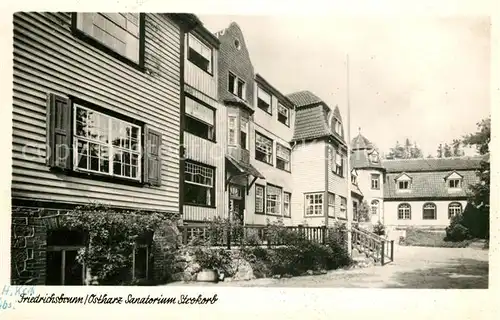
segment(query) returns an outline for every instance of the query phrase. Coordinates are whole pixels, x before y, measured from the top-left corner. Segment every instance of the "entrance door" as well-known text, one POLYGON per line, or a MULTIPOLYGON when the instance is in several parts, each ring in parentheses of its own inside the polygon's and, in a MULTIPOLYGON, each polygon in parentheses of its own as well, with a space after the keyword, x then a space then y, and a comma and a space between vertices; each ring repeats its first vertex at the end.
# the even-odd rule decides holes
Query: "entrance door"
POLYGON ((244 191, 244 187, 234 185, 230 185, 230 193, 229 210, 232 216, 233 222, 237 224, 244 225, 244 212, 245 206, 244 191))
POLYGON ((84 274, 85 270, 83 265, 77 261, 77 256, 78 250, 84 246, 84 239, 82 233, 66 230, 57 230, 49 232, 47 239, 46 266, 46 285, 83 285, 85 277, 84 274))

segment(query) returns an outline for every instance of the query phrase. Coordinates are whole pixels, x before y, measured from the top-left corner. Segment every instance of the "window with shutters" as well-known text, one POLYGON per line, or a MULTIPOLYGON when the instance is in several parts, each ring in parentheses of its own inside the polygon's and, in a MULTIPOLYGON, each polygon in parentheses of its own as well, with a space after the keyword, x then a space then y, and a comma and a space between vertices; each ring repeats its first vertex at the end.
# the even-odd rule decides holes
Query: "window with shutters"
POLYGON ((268 184, 266 188, 266 214, 271 215, 281 215, 281 208, 282 192, 282 188, 268 184))
POLYGON ((271 96, 268 92, 263 89, 259 87, 257 87, 257 106, 261 109, 265 111, 270 114, 272 114, 271 100, 271 96))
POLYGON ((255 159, 265 162, 272 165, 273 161, 273 141, 270 139, 257 132, 254 134, 256 135, 255 150, 255 159))
POLYGON ((260 185, 256 185, 255 188, 255 212, 258 213, 264 213, 264 194, 265 190, 264 186, 260 185))
POLYGON ((286 217, 290 217, 291 215, 291 193, 287 192, 284 192, 283 195, 283 215, 286 217))
POLYGON ((276 167, 281 170, 290 171, 291 150, 277 143, 276 146, 276 167))
POLYGON ((208 46, 202 41, 192 34, 190 33, 188 37, 188 60, 207 73, 212 74, 212 68, 213 55, 212 48, 208 46))
POLYGON ((186 160, 185 164, 184 179, 184 198, 185 204, 202 206, 215 207, 215 168, 213 167, 190 160, 186 160))
POLYGON ((323 211, 323 193, 321 192, 322 193, 317 193, 305 194, 305 215, 308 216, 319 216, 324 214, 323 211))
POLYGON ((290 109, 284 106, 280 103, 278 103, 278 121, 286 125, 287 126, 289 126, 290 120, 290 109))
POLYGON ((78 12, 73 14, 73 29, 76 35, 91 43, 93 45, 119 58, 125 58, 126 60, 142 67, 144 62, 143 53, 141 49, 141 40, 144 39, 144 27, 140 27, 144 19, 144 14, 136 13, 114 13, 78 12))
POLYGON ((141 180, 141 160, 142 156, 141 139, 141 127, 136 125, 110 116, 75 103, 73 106, 74 112, 74 166, 75 170, 102 174, 137 180, 141 180))
POLYGON ((190 133, 200 137, 211 141, 215 141, 215 110, 190 97, 186 96, 185 99, 185 130, 190 133))
POLYGON ((47 106, 47 164, 54 169, 77 172, 80 176, 88 178, 96 178, 103 177, 107 179, 134 181, 154 186, 161 186, 161 155, 162 135, 148 125, 111 112, 77 98, 69 98, 48 93, 47 106))

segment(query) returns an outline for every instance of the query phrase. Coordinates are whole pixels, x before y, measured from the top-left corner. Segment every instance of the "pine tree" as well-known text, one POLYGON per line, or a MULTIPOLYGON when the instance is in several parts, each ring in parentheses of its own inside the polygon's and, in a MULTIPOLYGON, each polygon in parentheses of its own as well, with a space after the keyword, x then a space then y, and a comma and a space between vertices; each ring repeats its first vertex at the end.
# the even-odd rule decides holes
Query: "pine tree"
POLYGON ((442 144, 439 144, 437 151, 437 158, 443 158, 443 148, 442 144))
POLYGON ((452 157, 452 151, 450 146, 446 143, 444 146, 444 157, 447 158, 452 157))

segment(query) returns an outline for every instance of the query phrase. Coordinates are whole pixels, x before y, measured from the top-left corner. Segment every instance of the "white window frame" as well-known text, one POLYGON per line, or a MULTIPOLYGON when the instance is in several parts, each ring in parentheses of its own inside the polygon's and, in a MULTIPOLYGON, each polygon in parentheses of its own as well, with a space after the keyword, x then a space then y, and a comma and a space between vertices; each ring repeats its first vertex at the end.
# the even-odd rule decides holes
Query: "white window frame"
POLYGON ((335 217, 335 206, 336 208, 335 201, 335 194, 329 192, 328 195, 328 216, 333 217, 335 217))
POLYGON ((238 140, 241 147, 246 150, 249 150, 249 123, 250 123, 249 119, 243 118, 245 117, 241 117, 239 118, 240 122, 240 138, 241 136, 241 132, 244 132, 246 136, 245 137, 245 147, 242 146, 244 145, 241 145, 241 138, 239 139, 238 140))
MULTIPOLYGON (((141 144, 142 131, 141 127, 132 123, 89 108, 77 103, 73 103, 73 165, 75 171, 85 172, 123 178, 138 181, 140 181, 142 176, 142 160, 143 152, 141 144), (91 112, 99 117, 99 125, 103 116, 107 122, 107 132, 98 130, 98 138, 96 139, 77 135, 77 112, 79 108, 86 111, 88 120, 88 113, 91 112), (118 147, 113 145, 113 139, 116 134, 113 130, 113 121, 118 122, 120 131, 127 126, 137 129, 136 150, 122 146, 118 147), (128 176, 114 173, 114 155, 116 151, 128 152, 130 155, 129 169, 132 173, 132 159, 135 155, 137 159, 137 173, 136 177, 128 176), (100 145, 98 158, 101 159, 101 147, 108 148, 108 172, 90 169, 90 160, 89 143, 100 145), (78 166, 79 162, 78 142, 82 142, 87 143, 87 168, 82 168, 78 166), (107 135, 108 142, 104 142, 99 140, 100 135, 107 135)), ((130 146, 133 143, 131 135, 126 138, 130 146)), ((122 162, 122 171, 123 173, 125 163, 122 162)), ((99 168, 101 167, 99 162, 99 168)))
POLYGON ((305 202, 305 216, 320 216, 324 215, 323 209, 324 199, 324 194, 323 192, 319 192, 317 193, 306 193, 304 196, 305 202), (309 209, 312 209, 312 213, 308 213, 309 209), (320 213, 315 213, 318 212, 320 213))
POLYGON ((231 77, 230 76, 231 74, 234 78, 233 87, 233 91, 230 91, 229 88, 229 84, 228 87, 228 91, 239 98, 245 101, 246 101, 246 87, 247 85, 245 81, 237 76, 237 75, 230 71, 228 73, 228 85, 231 77), (238 86, 239 82, 242 82, 242 96, 239 96, 238 93, 238 86))
POLYGON ((411 220, 411 205, 408 203, 403 203, 399 204, 397 209, 398 211, 398 220, 411 220))
POLYGON ((371 189, 374 190, 380 190, 380 174, 372 174, 371 177, 371 189), (374 182, 376 182, 376 187, 374 187, 374 182))
POLYGON ((448 188, 451 189, 461 189, 462 187, 462 179, 456 178, 451 178, 453 179, 448 179, 448 188), (451 186, 452 182, 455 182, 456 184, 456 186, 451 186))
POLYGON ((260 152, 265 154, 267 159, 262 161, 264 162, 273 165, 273 154, 274 144, 273 140, 270 139, 256 131, 255 133, 256 137, 255 142, 255 150, 257 155, 257 151, 261 151, 260 152), (262 141, 258 141, 260 137, 262 141))
MULTIPOLYGON (((216 119, 215 110, 203 104, 188 96, 185 96, 185 116, 195 120, 196 121, 206 125, 209 127, 209 133, 207 139, 211 141, 215 141, 215 123, 216 119), (210 118, 202 113, 206 113, 208 115, 209 111, 211 120, 210 118)), ((186 131, 194 135, 197 135, 187 130, 186 131)))
POLYGON ((422 208, 422 220, 437 220, 437 207, 435 203, 429 202, 427 203, 425 203, 422 208), (430 208, 425 208, 430 206, 433 206, 434 212, 434 217, 432 218, 425 218, 425 212, 426 210, 430 210, 430 208))
POLYGON ((194 65, 204 71, 210 74, 213 74, 213 49, 205 44, 203 41, 193 34, 189 32, 188 39, 188 50, 187 55, 188 61, 189 61, 194 65), (203 69, 197 65, 189 59, 189 49, 191 49, 195 51, 200 55, 209 61, 207 70, 203 69), (208 51, 208 55, 204 52, 204 51, 208 51), (193 43, 196 46, 192 46, 193 43))
POLYGON ((344 177, 345 164, 345 160, 343 154, 338 151, 336 151, 335 154, 335 158, 334 169, 336 174, 342 177, 344 177))
POLYGON ((238 117, 233 115, 229 115, 228 118, 228 145, 232 146, 236 146, 237 145, 238 137, 237 123, 238 117), (231 137, 231 132, 234 132, 234 135, 232 136, 231 137), (231 139, 234 137, 234 140, 231 139))
POLYGON ((269 184, 266 187, 266 206, 265 210, 267 215, 282 215, 282 197, 283 189, 280 187, 269 184), (271 210, 274 208, 273 212, 271 210))
POLYGON ((408 180, 402 180, 397 182, 398 184, 398 189, 401 190, 409 190, 410 188, 410 181, 408 180), (405 187, 404 185, 405 183, 406 185, 405 187), (403 187, 402 186, 403 183, 403 187))
POLYGON ((272 114, 272 95, 267 91, 259 86, 257 86, 257 105, 259 108, 260 109, 270 114, 272 114), (258 99, 259 101, 259 99, 268 104, 267 110, 259 106, 258 99), (270 101, 266 101, 267 98, 270 101), (263 98, 262 96, 263 94, 263 98))
POLYGON ((291 217, 291 193, 289 192, 283 192, 283 216, 287 217, 291 217))
POLYGON ((448 206, 448 219, 450 219, 454 216, 463 212, 463 207, 461 203, 459 202, 450 202, 448 206))
POLYGON ((276 166, 278 169, 290 172, 291 170, 291 150, 288 148, 284 146, 279 143, 276 143, 276 166), (282 160, 285 164, 284 168, 278 168, 278 160, 282 160), (280 150, 282 153, 280 156, 280 150), (286 155, 282 154, 287 153, 287 155, 286 155))
POLYGON ((280 103, 278 103, 278 121, 282 123, 287 126, 291 125, 290 124, 290 109, 284 106, 280 103), (280 114, 286 117, 285 123, 279 120, 279 116, 280 114))
POLYGON ((260 185, 256 185, 255 188, 255 212, 257 213, 264 214, 266 209, 265 208, 265 195, 266 193, 265 186, 260 185), (262 210, 258 210, 258 205, 257 207, 258 200, 260 200, 262 204, 262 210), (258 189, 262 190, 262 192, 260 195, 258 191, 257 192, 258 189))
MULTIPOLYGON (((200 175, 208 181, 206 183, 202 183, 194 181, 191 181, 185 178, 183 183, 200 186, 206 188, 206 195, 208 203, 202 205, 211 206, 215 203, 215 199, 212 199, 212 193, 215 186, 215 169, 208 166, 205 166, 188 160, 185 162, 184 169, 184 177, 186 177, 186 174, 190 174, 193 179, 196 175, 200 175), (194 171, 188 172, 191 167, 194 171)), ((187 205, 191 205, 191 203, 186 203, 187 205)))

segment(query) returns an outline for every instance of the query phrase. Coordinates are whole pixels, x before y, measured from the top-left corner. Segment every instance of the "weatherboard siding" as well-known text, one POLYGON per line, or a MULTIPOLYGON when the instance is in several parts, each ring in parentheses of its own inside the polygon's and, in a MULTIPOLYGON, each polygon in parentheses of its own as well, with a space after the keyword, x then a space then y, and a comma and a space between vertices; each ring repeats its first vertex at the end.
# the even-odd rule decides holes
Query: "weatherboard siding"
POLYGON ((20 199, 43 200, 59 203, 85 204, 95 201, 119 207, 167 211, 179 211, 179 164, 180 66, 180 28, 166 17, 156 14, 147 14, 145 24, 145 67, 148 72, 142 72, 123 63, 109 55, 73 36, 70 29, 71 13, 16 13, 14 17, 13 148, 13 164, 12 197, 20 199), (48 92, 64 96, 71 95, 123 115, 143 122, 162 134, 161 163, 161 187, 138 186, 71 176, 50 171, 45 161, 46 149, 46 99, 48 92))

